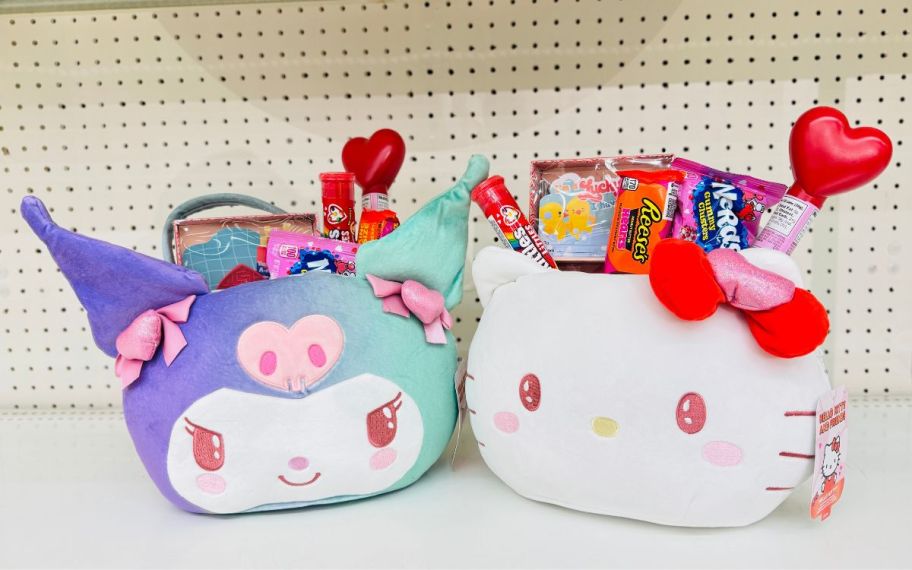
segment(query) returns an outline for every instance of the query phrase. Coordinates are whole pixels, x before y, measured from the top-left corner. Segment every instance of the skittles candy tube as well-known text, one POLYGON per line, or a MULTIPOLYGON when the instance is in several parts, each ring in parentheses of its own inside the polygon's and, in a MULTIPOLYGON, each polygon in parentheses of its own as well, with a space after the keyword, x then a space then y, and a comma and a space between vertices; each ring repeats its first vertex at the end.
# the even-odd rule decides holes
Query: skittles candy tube
POLYGON ((506 187, 502 176, 492 176, 475 187, 471 194, 472 200, 477 203, 503 243, 514 250, 525 255, 543 267, 557 268, 556 264, 535 230, 520 210, 517 203, 506 187))
POLYGON ((354 227, 355 221, 354 198, 354 188, 355 176, 347 172, 320 173, 322 189, 323 211, 323 236, 332 239, 348 242, 355 242, 354 227))

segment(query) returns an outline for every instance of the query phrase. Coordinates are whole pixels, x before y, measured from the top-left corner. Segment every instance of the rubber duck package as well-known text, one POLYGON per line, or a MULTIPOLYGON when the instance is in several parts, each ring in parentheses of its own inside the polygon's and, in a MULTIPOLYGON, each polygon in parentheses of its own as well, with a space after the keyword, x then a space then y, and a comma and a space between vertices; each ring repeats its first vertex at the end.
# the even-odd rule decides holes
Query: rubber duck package
POLYGON ((532 161, 530 172, 530 198, 529 217, 551 256, 563 267, 570 263, 580 262, 593 264, 600 271, 605 258, 616 202, 621 190, 621 177, 618 170, 657 170, 669 167, 674 157, 669 154, 624 156, 532 161))

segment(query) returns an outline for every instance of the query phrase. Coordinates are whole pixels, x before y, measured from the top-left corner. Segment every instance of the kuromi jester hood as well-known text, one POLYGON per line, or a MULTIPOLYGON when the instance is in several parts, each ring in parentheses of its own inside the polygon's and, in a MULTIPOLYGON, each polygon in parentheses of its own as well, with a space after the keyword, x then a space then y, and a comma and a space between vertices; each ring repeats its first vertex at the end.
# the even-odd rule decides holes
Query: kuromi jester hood
POLYGON ((287 508, 351 500, 403 488, 418 479, 440 455, 450 437, 456 416, 454 385, 456 350, 448 311, 461 300, 470 190, 487 176, 487 160, 473 156, 463 177, 448 191, 434 199, 390 235, 359 248, 356 278, 313 272, 301 276, 253 283, 210 294, 199 273, 66 230, 54 224, 42 203, 32 196, 22 200, 22 215, 46 245, 86 309, 96 343, 106 354, 117 357, 115 368, 125 385, 123 396, 125 418, 138 453, 161 492, 179 507, 194 512, 231 513, 287 508))

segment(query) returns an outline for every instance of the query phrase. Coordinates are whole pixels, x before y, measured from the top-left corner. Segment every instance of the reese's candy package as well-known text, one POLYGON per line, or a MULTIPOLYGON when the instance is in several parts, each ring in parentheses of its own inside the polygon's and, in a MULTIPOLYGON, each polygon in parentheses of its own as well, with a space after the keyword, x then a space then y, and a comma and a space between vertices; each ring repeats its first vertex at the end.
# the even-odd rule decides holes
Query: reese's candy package
POLYGON ((605 264, 605 273, 648 273, 651 252, 659 240, 669 235, 677 201, 677 188, 684 178, 684 173, 678 170, 667 169, 652 171, 630 170, 617 172, 621 179, 621 192, 618 197, 611 228, 605 264))

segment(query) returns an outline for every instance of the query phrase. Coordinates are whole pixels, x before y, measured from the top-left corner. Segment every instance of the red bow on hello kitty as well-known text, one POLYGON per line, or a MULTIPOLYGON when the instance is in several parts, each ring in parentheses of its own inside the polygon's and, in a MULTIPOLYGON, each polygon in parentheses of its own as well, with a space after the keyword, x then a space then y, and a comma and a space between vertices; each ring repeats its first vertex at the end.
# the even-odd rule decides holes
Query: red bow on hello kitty
POLYGON ((830 445, 831 450, 835 451, 833 452, 839 453, 840 451, 841 444, 840 443, 840 439, 839 437, 835 437, 832 441, 830 445))
POLYGON ((678 239, 667 239, 659 242, 651 257, 649 279, 655 295, 664 306, 681 319, 694 321, 706 319, 714 313, 720 304, 728 304, 742 312, 755 339, 763 349, 774 356, 789 358, 806 355, 822 344, 829 329, 828 317, 825 309, 811 293, 795 286, 791 280, 751 264, 738 252, 726 249, 717 249, 707 254, 695 243, 678 239))

